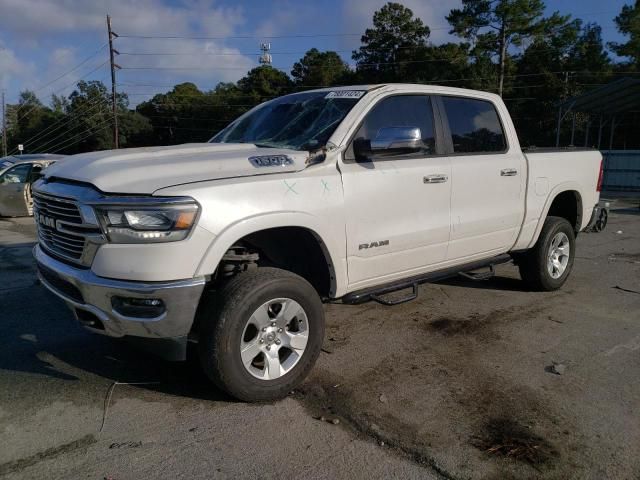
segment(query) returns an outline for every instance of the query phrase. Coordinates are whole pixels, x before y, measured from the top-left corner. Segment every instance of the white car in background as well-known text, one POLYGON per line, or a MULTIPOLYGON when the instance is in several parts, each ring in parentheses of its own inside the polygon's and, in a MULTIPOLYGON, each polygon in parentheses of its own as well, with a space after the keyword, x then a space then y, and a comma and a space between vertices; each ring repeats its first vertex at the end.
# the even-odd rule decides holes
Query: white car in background
POLYGON ((28 154, 16 156, 9 156, 0 158, 0 216, 31 216, 33 212, 33 201, 31 195, 31 184, 40 177, 42 171, 47 167, 65 156, 52 154, 28 154))

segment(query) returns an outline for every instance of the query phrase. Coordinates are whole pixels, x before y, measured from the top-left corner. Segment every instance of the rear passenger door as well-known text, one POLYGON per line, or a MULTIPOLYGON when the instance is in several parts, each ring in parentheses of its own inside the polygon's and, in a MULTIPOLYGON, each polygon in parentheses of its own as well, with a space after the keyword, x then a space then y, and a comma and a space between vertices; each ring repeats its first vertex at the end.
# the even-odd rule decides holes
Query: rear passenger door
POLYGON ((366 114, 349 144, 340 165, 344 191, 347 241, 347 259, 349 283, 357 287, 377 284, 418 273, 445 260, 450 228, 449 208, 450 196, 450 173, 449 158, 442 154, 441 127, 435 116, 431 97, 427 95, 392 95, 378 100, 366 114), (385 130, 408 127, 421 129, 422 149, 408 153, 373 153, 367 162, 356 162, 352 146, 356 139, 369 140, 375 146, 385 130))
POLYGON ((448 260, 472 260, 506 252, 511 248, 519 232, 524 213, 524 182, 526 175, 525 159, 518 145, 510 148, 506 133, 495 105, 491 101, 474 98, 450 96, 440 96, 438 100, 443 119, 446 146, 451 163, 452 177, 451 218, 451 235, 448 253, 448 260))

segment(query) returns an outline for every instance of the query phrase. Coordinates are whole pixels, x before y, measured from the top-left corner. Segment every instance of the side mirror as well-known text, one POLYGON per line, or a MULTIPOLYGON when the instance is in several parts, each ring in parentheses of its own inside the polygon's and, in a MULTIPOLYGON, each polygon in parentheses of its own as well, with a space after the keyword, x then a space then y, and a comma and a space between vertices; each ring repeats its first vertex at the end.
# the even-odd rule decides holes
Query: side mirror
POLYGON ((371 142, 372 152, 386 153, 393 154, 393 153, 416 152, 421 150, 424 146, 422 139, 422 134, 419 127, 405 126, 382 127, 377 133, 375 139, 371 142))
POLYGON ((362 137, 354 139, 353 144, 353 149, 355 160, 360 163, 365 162, 370 162, 373 153, 371 143, 371 141, 362 137))

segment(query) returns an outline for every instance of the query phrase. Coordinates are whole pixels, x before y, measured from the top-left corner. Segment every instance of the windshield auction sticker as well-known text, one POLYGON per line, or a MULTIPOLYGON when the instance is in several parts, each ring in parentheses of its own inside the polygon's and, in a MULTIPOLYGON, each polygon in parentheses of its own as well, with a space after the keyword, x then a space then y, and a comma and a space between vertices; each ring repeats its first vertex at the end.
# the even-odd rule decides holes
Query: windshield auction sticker
POLYGON ((325 99, 334 98, 354 98, 358 99, 362 97, 367 91, 351 90, 340 90, 338 91, 332 91, 328 93, 325 97, 325 99))

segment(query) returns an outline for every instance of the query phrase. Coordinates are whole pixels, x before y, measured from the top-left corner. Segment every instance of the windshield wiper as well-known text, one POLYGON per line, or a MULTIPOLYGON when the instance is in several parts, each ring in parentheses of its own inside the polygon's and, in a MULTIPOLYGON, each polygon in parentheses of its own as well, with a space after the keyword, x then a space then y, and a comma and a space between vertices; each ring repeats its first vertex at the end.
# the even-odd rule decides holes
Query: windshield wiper
POLYGON ((262 143, 256 143, 252 142, 256 147, 261 148, 282 148, 272 144, 262 143))

